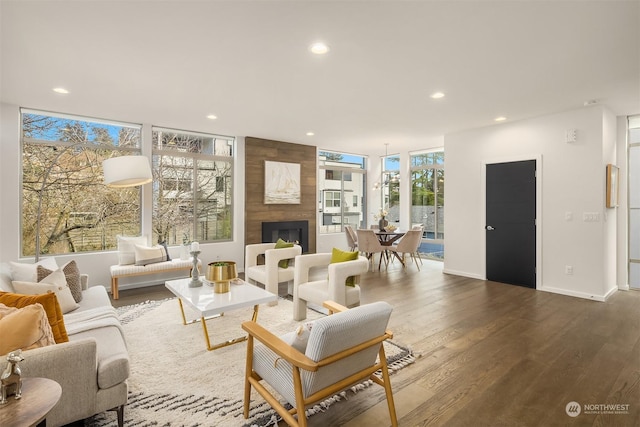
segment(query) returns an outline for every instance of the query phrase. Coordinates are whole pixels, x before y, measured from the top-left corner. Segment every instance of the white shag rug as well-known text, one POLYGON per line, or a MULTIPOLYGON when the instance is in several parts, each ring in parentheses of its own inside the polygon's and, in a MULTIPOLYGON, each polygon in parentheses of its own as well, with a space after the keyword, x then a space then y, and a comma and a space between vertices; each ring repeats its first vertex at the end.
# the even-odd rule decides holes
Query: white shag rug
MULTIPOLYGON (((277 425, 276 414, 257 392, 252 391, 251 413, 249 420, 243 417, 243 398, 246 343, 239 343, 212 351, 206 350, 203 329, 199 322, 183 326, 178 300, 174 299, 147 302, 119 308, 118 313, 125 332, 131 360, 128 403, 125 409, 125 426, 145 427, 150 426, 183 427, 208 426, 225 427, 277 425)), ((277 335, 293 331, 301 323, 293 320, 293 304, 281 298, 276 306, 260 305, 258 322, 277 335)), ((250 319, 253 311, 251 307, 229 312, 218 318, 207 320, 207 326, 212 344, 242 336, 241 322, 250 319)), ((413 362, 414 358, 410 350, 391 342, 385 342, 385 349, 391 373, 413 362)), ((370 386, 373 381, 369 380, 307 410, 308 416, 325 409, 335 401, 349 398, 350 394, 370 386)), ((106 412, 85 421, 85 427, 117 426, 115 412, 106 412)), ((324 316, 309 309, 307 321, 324 316)), ((187 320, 197 317, 185 307, 187 320)))

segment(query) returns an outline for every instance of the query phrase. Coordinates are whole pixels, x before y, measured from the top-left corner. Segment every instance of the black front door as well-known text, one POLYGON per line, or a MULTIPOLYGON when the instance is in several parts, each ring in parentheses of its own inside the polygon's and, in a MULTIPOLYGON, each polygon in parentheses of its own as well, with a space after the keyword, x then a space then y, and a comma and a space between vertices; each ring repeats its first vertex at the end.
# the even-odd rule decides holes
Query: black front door
POLYGON ((488 280, 534 288, 536 287, 536 160, 489 164, 486 168, 486 274, 488 280))

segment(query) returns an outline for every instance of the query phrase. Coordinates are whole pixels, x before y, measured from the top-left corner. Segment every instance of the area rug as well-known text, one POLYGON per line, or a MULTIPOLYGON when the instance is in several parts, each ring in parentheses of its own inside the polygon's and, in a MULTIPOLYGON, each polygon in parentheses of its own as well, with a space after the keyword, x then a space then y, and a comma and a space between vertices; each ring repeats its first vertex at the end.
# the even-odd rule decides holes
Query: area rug
MULTIPOLYGON (((178 300, 174 299, 159 301, 151 301, 117 309, 125 332, 131 359, 128 403, 125 409, 125 426, 145 427, 150 426, 178 427, 213 426, 219 427, 232 426, 259 427, 277 425, 276 414, 257 392, 252 392, 250 419, 243 418, 243 397, 246 343, 241 343, 211 351, 206 350, 202 326, 198 323, 183 325, 178 300)), ((242 336, 241 322, 251 319, 252 308, 231 311, 221 317, 208 320, 207 325, 212 344, 242 336)), ((300 323, 292 320, 293 304, 281 298, 276 306, 260 305, 258 322, 274 333, 281 334, 295 330, 300 323)), ((385 342, 385 349, 391 374, 412 362, 414 358, 410 350, 393 342, 385 342)), ((308 416, 327 409, 334 402, 347 398, 372 384, 370 379, 306 411, 308 416)), ((86 427, 116 426, 115 413, 108 412, 84 421, 86 427)), ((308 309, 308 322, 324 315, 308 309)), ((186 309, 187 319, 197 317, 186 309)))

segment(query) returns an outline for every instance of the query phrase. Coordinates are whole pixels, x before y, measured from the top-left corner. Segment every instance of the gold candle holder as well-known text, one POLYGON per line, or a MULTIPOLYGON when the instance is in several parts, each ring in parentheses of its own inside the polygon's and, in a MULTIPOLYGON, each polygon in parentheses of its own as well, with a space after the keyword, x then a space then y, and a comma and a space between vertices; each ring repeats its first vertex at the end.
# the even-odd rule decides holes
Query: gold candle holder
POLYGON ((214 293, 225 293, 230 291, 230 281, 237 278, 237 272, 236 263, 232 261, 217 261, 208 264, 206 276, 207 281, 212 282, 214 289, 214 293))

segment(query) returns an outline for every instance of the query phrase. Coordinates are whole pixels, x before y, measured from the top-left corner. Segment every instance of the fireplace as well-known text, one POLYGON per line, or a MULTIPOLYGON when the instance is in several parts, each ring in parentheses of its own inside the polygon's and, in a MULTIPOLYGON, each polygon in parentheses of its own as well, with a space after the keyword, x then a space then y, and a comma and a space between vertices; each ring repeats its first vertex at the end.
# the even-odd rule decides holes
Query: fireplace
POLYGON ((298 241, 303 253, 308 253, 309 236, 308 233, 308 221, 290 221, 268 222, 262 222, 262 242, 276 242, 279 238, 291 242, 298 241))

